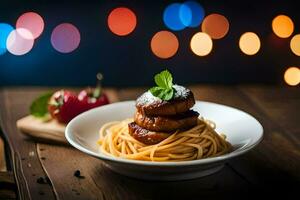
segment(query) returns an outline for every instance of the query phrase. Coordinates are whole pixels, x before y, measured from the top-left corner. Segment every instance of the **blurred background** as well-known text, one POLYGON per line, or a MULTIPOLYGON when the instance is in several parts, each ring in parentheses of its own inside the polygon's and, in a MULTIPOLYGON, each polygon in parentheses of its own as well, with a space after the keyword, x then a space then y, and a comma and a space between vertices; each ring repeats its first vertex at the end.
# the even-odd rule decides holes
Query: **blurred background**
POLYGON ((183 84, 205 83, 224 84, 262 83, 267 84, 281 85, 285 87, 299 87, 300 79, 300 15, 297 1, 214 1, 210 0, 194 1, 141 1, 137 0, 111 1, 39 0, 9 0, 1 1, 0 10, 0 85, 4 86, 11 85, 74 86, 94 85, 96 72, 104 73, 104 86, 123 87, 153 85, 153 75, 166 68, 172 72, 176 82, 183 84))

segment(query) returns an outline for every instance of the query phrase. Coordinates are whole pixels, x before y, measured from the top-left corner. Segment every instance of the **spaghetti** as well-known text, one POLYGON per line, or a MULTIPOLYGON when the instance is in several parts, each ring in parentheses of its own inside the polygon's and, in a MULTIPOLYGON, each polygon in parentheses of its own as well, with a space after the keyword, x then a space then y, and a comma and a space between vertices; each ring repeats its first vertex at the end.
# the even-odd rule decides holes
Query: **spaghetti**
POLYGON ((138 141, 131 136, 128 131, 128 123, 132 122, 132 119, 128 119, 121 121, 109 122, 102 126, 99 132, 100 136, 98 143, 102 152, 112 156, 135 160, 156 161, 183 161, 199 159, 218 156, 229 152, 231 148, 231 144, 226 141, 226 135, 216 133, 215 128, 215 124, 211 121, 202 119, 198 119, 198 124, 194 127, 188 130, 181 132, 177 131, 159 143, 154 145, 147 145, 138 141))

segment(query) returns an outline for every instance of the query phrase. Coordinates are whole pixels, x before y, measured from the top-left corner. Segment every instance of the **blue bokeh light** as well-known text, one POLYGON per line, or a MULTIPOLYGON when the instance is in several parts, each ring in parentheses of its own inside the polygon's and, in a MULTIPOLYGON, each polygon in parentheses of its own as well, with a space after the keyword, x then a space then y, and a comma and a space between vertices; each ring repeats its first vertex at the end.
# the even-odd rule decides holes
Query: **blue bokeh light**
POLYGON ((7 50, 6 46, 6 42, 7 38, 11 31, 13 31, 13 27, 11 25, 4 23, 0 23, 0 55, 4 54, 7 50))
POLYGON ((192 20, 192 16, 191 9, 187 6, 183 4, 179 3, 171 3, 164 11, 163 16, 163 20, 166 26, 170 29, 176 31, 182 30, 188 26, 191 22, 192 20))
POLYGON ((200 25, 204 18, 205 14, 205 12, 203 8, 198 2, 194 1, 187 1, 182 4, 182 9, 184 6, 189 8, 192 14, 190 22, 186 24, 184 20, 181 21, 187 26, 190 27, 196 27, 200 25))
POLYGON ((187 27, 191 24, 192 20, 192 11, 189 6, 185 5, 186 4, 181 4, 179 11, 179 17, 181 21, 182 24, 186 27, 187 27))

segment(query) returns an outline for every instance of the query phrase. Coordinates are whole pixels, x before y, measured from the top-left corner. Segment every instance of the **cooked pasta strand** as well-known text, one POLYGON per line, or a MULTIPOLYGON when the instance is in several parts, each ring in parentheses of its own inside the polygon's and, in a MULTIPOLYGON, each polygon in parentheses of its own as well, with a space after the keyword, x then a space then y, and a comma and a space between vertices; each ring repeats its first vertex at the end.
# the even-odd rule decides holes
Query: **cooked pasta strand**
POLYGON ((226 136, 223 134, 219 134, 214 130, 216 126, 214 122, 202 118, 198 120, 198 125, 186 131, 172 133, 169 137, 157 144, 153 145, 147 145, 138 141, 131 136, 128 131, 128 123, 132 122, 132 119, 128 119, 121 121, 110 122, 102 126, 99 132, 99 138, 98 143, 102 152, 116 157, 121 157, 127 159, 141 160, 157 162, 170 161, 183 161, 199 159, 218 156, 228 153, 231 149, 231 144, 226 141, 226 136))

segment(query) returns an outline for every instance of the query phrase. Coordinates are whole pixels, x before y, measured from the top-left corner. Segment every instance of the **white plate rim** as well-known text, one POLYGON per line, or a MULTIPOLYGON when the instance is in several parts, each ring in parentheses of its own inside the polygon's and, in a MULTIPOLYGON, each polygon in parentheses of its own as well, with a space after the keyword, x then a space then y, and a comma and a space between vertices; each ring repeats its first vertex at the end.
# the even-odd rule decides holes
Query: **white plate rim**
POLYGON ((113 103, 96 108, 90 110, 80 114, 70 121, 67 125, 65 131, 65 136, 67 140, 72 146, 81 151, 102 160, 127 164, 153 166, 167 166, 171 167, 178 166, 187 166, 207 164, 212 164, 221 162, 236 157, 245 153, 249 151, 259 144, 262 141, 264 129, 260 122, 250 114, 242 110, 229 106, 212 102, 204 101, 196 101, 196 103, 206 103, 218 106, 229 108, 243 113, 254 120, 257 124, 260 130, 259 136, 258 140, 253 143, 253 144, 241 149, 220 156, 202 159, 197 160, 185 161, 176 162, 172 161, 164 162, 157 162, 145 161, 125 159, 106 155, 102 153, 96 153, 87 149, 76 142, 72 138, 71 132, 72 124, 74 123, 82 117, 89 114, 89 113, 94 112, 98 109, 111 106, 118 104, 126 104, 135 102, 133 99, 128 101, 124 101, 113 103))

